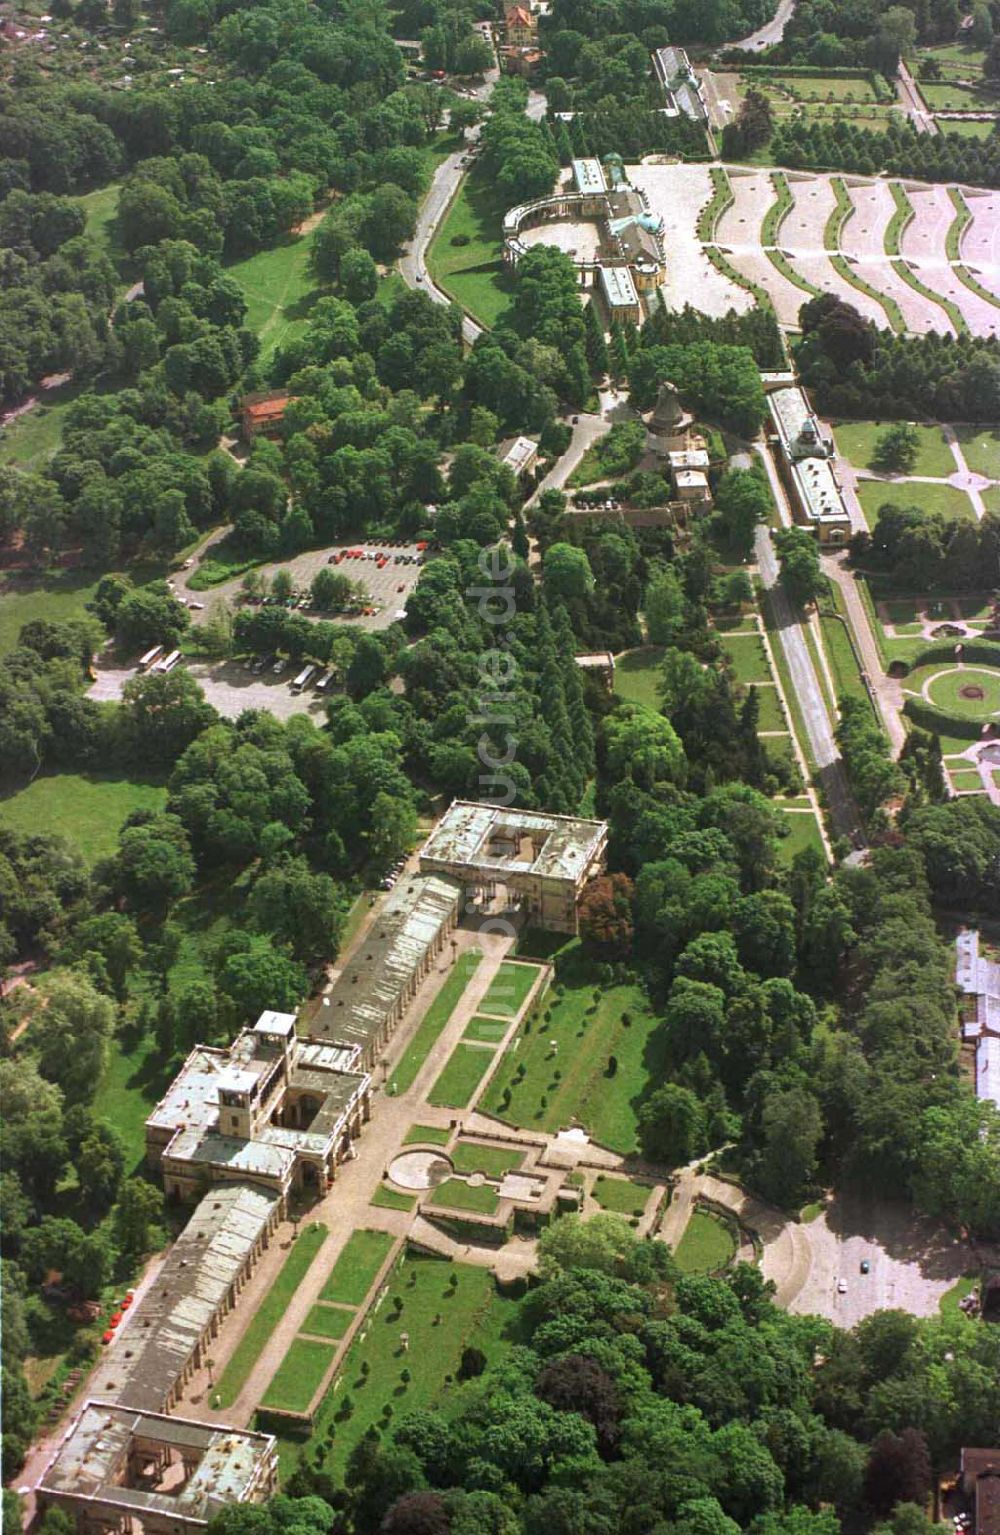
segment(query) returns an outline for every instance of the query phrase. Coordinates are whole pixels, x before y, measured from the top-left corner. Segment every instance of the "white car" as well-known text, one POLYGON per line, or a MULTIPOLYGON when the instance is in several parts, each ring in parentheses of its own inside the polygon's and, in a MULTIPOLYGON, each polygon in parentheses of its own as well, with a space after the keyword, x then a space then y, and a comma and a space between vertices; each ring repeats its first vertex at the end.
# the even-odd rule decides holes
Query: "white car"
POLYGON ((272 668, 273 675, 281 675, 284 671, 287 665, 287 661, 280 657, 274 664, 272 668))
POLYGON ((847 1281, 842 1277, 838 1282, 837 1287, 837 1293, 842 1295, 847 1293, 847 1281))

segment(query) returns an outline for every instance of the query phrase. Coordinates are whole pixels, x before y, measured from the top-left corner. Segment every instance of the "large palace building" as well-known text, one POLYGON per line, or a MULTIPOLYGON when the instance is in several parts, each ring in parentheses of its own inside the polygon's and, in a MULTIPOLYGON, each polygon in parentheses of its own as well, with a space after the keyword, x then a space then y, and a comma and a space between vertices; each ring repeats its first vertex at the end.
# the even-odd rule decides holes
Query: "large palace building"
POLYGON ((485 913, 498 896, 520 917, 555 932, 577 932, 577 906, 584 884, 603 869, 608 826, 604 822, 455 801, 420 853, 420 872, 404 878, 384 903, 339 974, 315 1005, 298 1015, 267 1011, 226 1049, 197 1045, 146 1124, 146 1156, 172 1199, 198 1198, 193 1214, 152 1281, 140 1294, 94 1373, 89 1397, 33 1487, 40 1507, 56 1505, 73 1517, 82 1535, 196 1535, 225 1504, 266 1500, 278 1486, 274 1437, 171 1415, 286 1214, 293 1190, 327 1191, 371 1113, 371 1072, 461 915, 485 913))

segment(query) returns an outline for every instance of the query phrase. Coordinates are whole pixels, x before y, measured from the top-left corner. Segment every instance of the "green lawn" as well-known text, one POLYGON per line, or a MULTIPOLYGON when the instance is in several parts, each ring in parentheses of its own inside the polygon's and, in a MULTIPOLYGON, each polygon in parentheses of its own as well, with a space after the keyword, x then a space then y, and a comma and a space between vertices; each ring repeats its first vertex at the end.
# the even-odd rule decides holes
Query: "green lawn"
POLYGON ((128 816, 138 809, 161 810, 166 802, 166 789, 162 784, 113 775, 60 773, 36 778, 31 784, 0 800, 0 822, 22 832, 44 830, 64 837, 77 848, 89 864, 112 854, 116 848, 120 829, 128 816))
POLYGON ((468 1107, 496 1052, 484 1046, 460 1043, 454 1047, 451 1055, 428 1094, 428 1102, 434 1106, 443 1107, 463 1108, 468 1107))
MULTIPOLYGON (((299 1232, 278 1275, 258 1308, 217 1384, 216 1393, 221 1407, 227 1408, 235 1401, 273 1332, 287 1310, 291 1300, 328 1235, 328 1228, 320 1223, 312 1223, 299 1232)), ((267 1393, 272 1392, 276 1382, 272 1381, 267 1393)))
POLYGON ((479 1017, 473 1017, 462 1036, 464 1041, 494 1044, 499 1044, 507 1030, 509 1026, 509 1020, 479 1017))
POLYGON ((989 89, 986 84, 970 86, 946 82, 930 82, 920 81, 920 91, 931 111, 986 111, 995 110, 1000 102, 997 92, 989 89))
POLYGON ((310 310, 324 289, 312 271, 311 254, 315 235, 314 231, 304 236, 288 236, 282 243, 226 267, 226 274, 239 284, 247 301, 246 326, 257 334, 261 343, 260 361, 266 360, 277 347, 305 331, 310 310))
POLYGON ((321 1303, 318 1303, 312 1307, 302 1328, 301 1332, 333 1340, 338 1340, 343 1337, 357 1313, 353 1310, 321 1303))
MULTIPOLYGON (((0 582, 0 656, 15 647, 21 627, 32 620, 65 621, 93 617, 87 612, 86 604, 94 595, 97 583, 93 576, 71 572, 49 571, 26 577, 12 576, 0 582)), ((26 462, 21 467, 30 467, 26 462)))
MULTIPOLYGON (((440 1407, 445 1401, 460 1400, 465 1389, 454 1381, 465 1346, 480 1346, 491 1360, 507 1345, 504 1334, 517 1328, 518 1302, 499 1295, 488 1269, 410 1252, 393 1276, 392 1293, 403 1305, 399 1311, 389 1298, 370 1319, 363 1336, 352 1344, 336 1381, 319 1408, 308 1449, 328 1441, 331 1428, 334 1432, 323 1469, 340 1480, 351 1450, 370 1428, 386 1424, 385 1407, 395 1415, 440 1407), (407 1332, 410 1346, 404 1354, 399 1336, 407 1332), (400 1378, 404 1368, 413 1376, 407 1383, 400 1378)), ((282 1441, 282 1471, 286 1475, 296 1461, 302 1442, 282 1441)))
POLYGON ((658 711, 660 707, 659 689, 663 646, 645 646, 617 657, 614 678, 614 690, 617 695, 629 702, 639 703, 658 711))
POLYGON ((500 1178, 508 1171, 520 1167, 524 1159, 524 1152, 516 1147, 486 1146, 469 1141, 459 1140, 451 1154, 451 1161, 456 1172, 468 1174, 479 1172, 491 1177, 500 1178))
POLYGON ((942 1315, 952 1320, 965 1318, 965 1313, 960 1310, 959 1301, 969 1294, 979 1283, 979 1275, 969 1275, 960 1279, 941 1296, 939 1303, 939 1309, 942 1315))
POLYGON ((362 1304, 393 1244, 394 1238, 386 1232, 361 1228, 353 1231, 331 1271, 321 1292, 320 1299, 355 1306, 362 1304))
POLYGON ((282 1363, 272 1378, 262 1398, 261 1405, 287 1411, 305 1412, 311 1401, 335 1355, 335 1345, 298 1337, 292 1343, 282 1363))
POLYGON ((788 725, 776 687, 772 685, 758 685, 759 718, 758 729, 762 731, 788 731, 788 725))
POLYGON ((451 1135, 451 1129, 415 1124, 407 1132, 403 1144, 423 1144, 446 1145, 451 1135))
POLYGON ((981 792, 983 788, 981 776, 977 770, 967 768, 956 771, 950 771, 949 775, 954 789, 958 792, 981 792))
POLYGON ((499 1202, 495 1189, 489 1184, 472 1185, 461 1179, 454 1178, 446 1180, 438 1186, 427 1202, 431 1205, 483 1214, 494 1214, 498 1208, 499 1202))
POLYGON ((986 428, 967 427, 956 429, 965 459, 970 470, 996 480, 1000 480, 1000 428, 986 428))
POLYGON ((984 719, 1000 711, 1000 670, 972 664, 960 668, 948 668, 936 663, 912 672, 904 681, 904 687, 907 692, 919 693, 929 681, 928 694, 933 704, 951 714, 970 719, 984 719), (982 689, 984 696, 980 700, 961 697, 962 688, 973 687, 982 689))
POLYGON ((504 268, 502 258, 501 223, 508 202, 489 181, 485 172, 477 165, 463 181, 446 217, 428 248, 427 265, 432 278, 486 327, 494 326, 511 307, 510 279, 504 268), (466 242, 455 245, 455 239, 466 242))
POLYGON ((390 1078, 391 1091, 395 1093, 406 1092, 413 1083, 426 1058, 447 1023, 482 959, 481 950, 466 950, 457 960, 431 1004, 390 1078))
POLYGON ((651 1188, 636 1183, 629 1179, 600 1175, 595 1181, 592 1192, 595 1200, 603 1209, 628 1216, 640 1216, 644 1210, 651 1194, 651 1188))
POLYGON ((995 119, 948 119, 938 118, 936 120, 939 131, 947 135, 953 135, 976 140, 984 140, 992 137, 995 130, 995 119))
POLYGON ((753 79, 753 85, 761 85, 768 94, 772 92, 790 97, 794 100, 805 102, 849 101, 874 103, 878 100, 870 81, 864 78, 846 78, 835 75, 803 76, 791 72, 786 75, 767 76, 762 82, 753 79))
POLYGON ((726 655, 737 681, 744 684, 750 684, 756 682, 772 682, 773 678, 761 637, 756 633, 742 635, 725 635, 725 649, 726 655))
POLYGON ((847 696, 868 703, 869 696, 861 678, 861 674, 852 646, 850 634, 846 624, 846 609, 840 588, 832 581, 830 587, 829 605, 836 610, 837 616, 821 610, 820 623, 824 648, 833 678, 838 699, 847 696))
POLYGON ((529 993, 539 977, 539 967, 521 962, 505 961, 501 964, 482 1001, 479 1005, 481 1013, 510 1020, 519 1014, 529 993))
POLYGON ((145 1122, 173 1078, 175 1067, 159 1055, 154 1037, 126 1028, 111 1039, 104 1068, 92 1104, 95 1118, 111 1124, 123 1142, 126 1172, 131 1173, 140 1169, 145 1159, 145 1122))
MULTIPOLYGON (((877 441, 891 423, 867 421, 845 422, 835 425, 834 434, 838 451, 858 468, 876 468, 874 461, 877 441)), ((917 459, 912 472, 918 475, 945 479, 956 471, 956 464, 941 428, 936 426, 917 425, 916 429, 919 439, 917 459)))
POLYGON ((964 491, 945 483, 939 484, 914 481, 889 482, 870 480, 859 480, 857 486, 859 498, 869 524, 874 527, 879 507, 887 502, 902 507, 916 507, 926 512, 938 512, 948 519, 975 520, 975 513, 970 499, 964 491))
POLYGON ((413 1209, 415 1197, 411 1195, 405 1194, 385 1185, 380 1185, 370 1202, 374 1207, 387 1208, 408 1211, 413 1209))
POLYGON ((85 215, 85 234, 101 247, 104 253, 114 258, 118 253, 115 223, 121 184, 112 183, 104 187, 84 195, 77 200, 85 215))
POLYGON ((826 855, 819 827, 814 814, 805 814, 795 811, 785 812, 785 824, 788 828, 789 835, 781 840, 778 847, 779 860, 786 865, 790 865, 796 855, 807 847, 814 847, 825 859, 826 855))
POLYGON ((977 78, 981 75, 985 54, 985 50, 965 42, 957 41, 920 50, 919 59, 934 58, 941 67, 943 73, 961 78, 977 78))
POLYGON ((563 949, 558 982, 522 1024, 485 1092, 480 1108, 516 1126, 554 1131, 576 1120, 599 1142, 624 1155, 636 1150, 637 1106, 650 1079, 655 1079, 662 1063, 655 1030, 656 1022, 641 987, 631 984, 607 986, 599 981, 575 939, 563 949))
POLYGON ((728 1228, 716 1217, 704 1211, 694 1210, 673 1256, 684 1274, 704 1274, 713 1272, 722 1267, 734 1257, 736 1250, 735 1242, 728 1228))

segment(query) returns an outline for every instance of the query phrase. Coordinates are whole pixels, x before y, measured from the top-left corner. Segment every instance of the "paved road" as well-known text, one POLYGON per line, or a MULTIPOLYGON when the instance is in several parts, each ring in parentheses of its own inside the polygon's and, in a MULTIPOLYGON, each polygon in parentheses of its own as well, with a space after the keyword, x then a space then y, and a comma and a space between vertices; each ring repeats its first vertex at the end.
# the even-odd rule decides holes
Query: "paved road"
MULTIPOLYGON (((444 217, 465 173, 465 151, 453 153, 439 164, 418 215, 416 231, 410 249, 399 258, 399 270, 407 285, 414 288, 422 287, 434 301, 446 305, 452 304, 451 298, 432 281, 426 267, 426 253, 439 224, 444 217)), ((483 327, 464 314, 462 325, 463 339, 471 345, 483 332, 483 327)))
POLYGON ((757 31, 745 38, 726 44, 727 47, 749 51, 760 51, 781 41, 787 23, 795 10, 795 0, 781 0, 772 20, 757 31))
MULTIPOLYGON (((862 828, 849 789, 820 684, 802 628, 778 582, 778 564, 768 527, 760 524, 755 537, 756 556, 763 586, 770 592, 778 639, 781 643, 807 734, 812 757, 816 764, 834 830, 861 844, 862 828)), ((783 521, 792 521, 785 493, 769 450, 762 444, 757 447, 764 461, 779 507, 783 509, 783 521)))
POLYGON ((916 132, 935 136, 939 130, 932 114, 927 108, 910 71, 905 62, 901 60, 896 85, 897 98, 911 120, 916 132))
POLYGON ((563 488, 570 475, 579 463, 590 446, 611 430, 612 422, 599 414, 583 413, 578 415, 572 429, 572 438, 568 448, 537 487, 526 505, 532 505, 545 490, 563 488))

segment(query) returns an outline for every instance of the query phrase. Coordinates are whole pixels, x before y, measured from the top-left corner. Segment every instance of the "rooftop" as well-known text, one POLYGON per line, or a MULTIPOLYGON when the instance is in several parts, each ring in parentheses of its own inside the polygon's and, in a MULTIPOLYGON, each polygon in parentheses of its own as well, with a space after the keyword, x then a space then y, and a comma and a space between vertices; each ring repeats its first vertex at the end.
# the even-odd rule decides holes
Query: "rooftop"
POLYGON ((516 474, 525 472, 538 454, 538 443, 525 436, 522 435, 505 439, 498 445, 497 454, 499 461, 508 467, 516 474))
POLYGON ((309 1017, 306 1027, 311 1039, 364 1049, 376 1038, 430 949, 462 900, 461 888, 453 881, 436 875, 419 874, 402 879, 382 907, 376 919, 326 995, 309 1017))
POLYGON ((269 1461, 273 1461, 275 1440, 271 1436, 88 1401, 41 1476, 38 1487, 42 1493, 70 1495, 117 1506, 129 1517, 155 1516, 207 1522, 225 1503, 243 1501, 254 1489, 269 1461), (188 1478, 168 1490, 154 1484, 143 1470, 137 1470, 130 1452, 138 1439, 144 1448, 176 1449, 188 1461, 198 1460, 188 1478))
POLYGON ((606 301, 610 308, 638 307, 638 296, 632 276, 626 267, 607 267, 602 265, 599 269, 601 285, 606 301))
POLYGON ((817 424, 804 393, 800 388, 777 388, 766 396, 789 469, 798 489, 803 511, 811 522, 849 522, 849 517, 817 424))
POLYGON ((279 1194, 241 1181, 216 1185, 200 1202, 167 1257, 155 1282, 128 1314, 93 1375, 94 1395, 111 1397, 124 1406, 159 1413, 174 1384, 270 1220, 279 1201, 279 1194))
POLYGON ((455 800, 430 835, 421 852, 421 867, 434 863, 490 873, 516 873, 576 881, 587 869, 606 838, 606 822, 455 800))
POLYGON ((594 158, 580 158, 572 160, 572 170, 575 186, 580 193, 599 192, 605 192, 607 184, 603 169, 598 159, 594 158))

